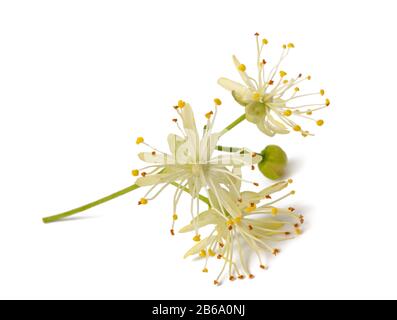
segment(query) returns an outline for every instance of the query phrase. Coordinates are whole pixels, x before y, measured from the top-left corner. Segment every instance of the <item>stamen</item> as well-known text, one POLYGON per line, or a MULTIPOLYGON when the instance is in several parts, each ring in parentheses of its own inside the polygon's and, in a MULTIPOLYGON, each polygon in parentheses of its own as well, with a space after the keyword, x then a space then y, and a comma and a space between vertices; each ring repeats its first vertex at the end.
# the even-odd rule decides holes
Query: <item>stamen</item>
POLYGON ((238 67, 238 70, 242 72, 245 72, 246 70, 246 66, 244 64, 240 64, 238 67))
POLYGON ((135 178, 136 177, 139 175, 139 170, 134 169, 133 171, 132 169, 132 174, 135 178))
POLYGON ((180 109, 184 108, 186 104, 183 100, 179 100, 178 102, 178 106, 180 109))
POLYGON ((201 235, 197 234, 199 235, 197 235, 193 237, 193 241, 198 242, 202 241, 201 240, 201 235))
POLYGON ((144 138, 142 137, 138 137, 136 141, 137 146, 138 145, 144 142, 144 138))
POLYGON ((214 101, 215 105, 219 106, 223 103, 222 102, 219 98, 215 98, 214 101))

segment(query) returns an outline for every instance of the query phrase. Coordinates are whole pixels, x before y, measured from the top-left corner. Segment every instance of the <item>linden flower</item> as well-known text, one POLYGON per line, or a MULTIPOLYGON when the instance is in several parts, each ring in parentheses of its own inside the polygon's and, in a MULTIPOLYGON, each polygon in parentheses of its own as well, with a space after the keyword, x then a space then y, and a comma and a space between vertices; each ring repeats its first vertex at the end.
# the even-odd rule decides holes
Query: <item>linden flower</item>
POLYGON ((255 124, 264 133, 269 136, 273 136, 276 134, 285 134, 290 132, 289 128, 301 133, 305 137, 312 134, 301 128, 296 119, 308 119, 315 122, 319 126, 323 125, 324 121, 320 119, 315 119, 311 117, 313 113, 330 105, 330 100, 327 98, 320 102, 307 100, 309 97, 316 96, 321 97, 325 95, 325 91, 321 90, 311 93, 302 94, 298 85, 306 80, 311 80, 311 76, 304 77, 300 74, 294 77, 287 78, 287 73, 280 69, 281 64, 295 46, 291 43, 283 45, 283 50, 279 60, 270 71, 266 71, 267 60, 262 59, 262 52, 264 47, 269 42, 265 39, 259 40, 259 34, 256 34, 257 52, 257 79, 250 77, 246 72, 246 66, 233 56, 234 63, 240 75, 244 85, 225 78, 221 78, 217 81, 222 87, 232 92, 233 97, 237 102, 245 107, 246 119, 255 124))
MULTIPOLYGON (((133 170, 132 174, 137 177, 141 171, 142 177, 138 178, 136 184, 141 187, 146 186, 152 186, 138 204, 144 205, 158 196, 167 186, 172 185, 177 187, 174 197, 171 235, 174 235, 174 225, 177 218, 177 206, 183 191, 188 191, 191 196, 191 214, 193 219, 200 211, 199 201, 203 199, 199 192, 204 189, 207 193, 210 189, 217 196, 217 190, 223 187, 228 190, 237 188, 233 185, 242 180, 241 173, 238 168, 247 165, 251 166, 259 162, 261 157, 253 153, 236 152, 214 156, 218 141, 224 132, 212 132, 217 113, 217 108, 221 103, 219 99, 215 99, 215 110, 206 114, 207 122, 201 137, 198 132, 192 108, 188 103, 180 101, 175 109, 182 121, 182 127, 178 123, 178 119, 173 119, 180 131, 181 135, 172 134, 168 135, 168 141, 170 152, 166 153, 152 147, 146 143, 142 137, 137 138, 137 144, 144 144, 152 149, 152 151, 140 153, 138 158, 152 165, 139 170, 133 170), (150 172, 142 171, 148 169, 152 170, 150 172)), ((200 241, 197 226, 195 240, 200 241)), ((222 205, 221 197, 216 196, 218 203, 222 205)))
POLYGON ((249 278, 254 278, 247 263, 245 254, 249 249, 258 257, 260 269, 268 269, 262 261, 263 254, 267 251, 274 255, 279 254, 280 250, 272 246, 273 243, 290 239, 302 233, 300 226, 304 221, 303 216, 296 214, 294 208, 281 208, 275 205, 280 201, 296 192, 292 191, 276 199, 272 200, 270 195, 285 189, 292 180, 277 183, 259 192, 242 192, 237 198, 235 193, 231 193, 224 189, 217 190, 219 194, 224 200, 224 209, 217 206, 216 201, 210 201, 213 207, 197 216, 189 225, 183 228, 180 232, 189 232, 194 230, 194 224, 201 228, 210 225, 215 226, 209 236, 199 242, 185 254, 185 258, 197 254, 206 261, 202 272, 208 273, 208 261, 212 256, 223 261, 223 266, 214 284, 219 285, 224 273, 227 272, 230 280, 249 278), (223 211, 227 211, 226 216, 223 211), (262 204, 264 200, 268 201, 262 204))

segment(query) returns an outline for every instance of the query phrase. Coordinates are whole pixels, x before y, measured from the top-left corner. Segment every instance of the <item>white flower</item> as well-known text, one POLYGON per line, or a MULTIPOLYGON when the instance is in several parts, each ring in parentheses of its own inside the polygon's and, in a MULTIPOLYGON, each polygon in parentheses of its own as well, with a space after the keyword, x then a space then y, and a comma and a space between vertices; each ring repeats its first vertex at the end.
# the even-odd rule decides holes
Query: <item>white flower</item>
POLYGON ((191 232, 196 224, 200 229, 210 225, 215 225, 210 235, 199 242, 185 254, 185 258, 197 254, 205 260, 203 272, 207 273, 209 260, 212 256, 223 261, 223 266, 218 276, 214 282, 216 285, 220 284, 223 274, 227 271, 231 280, 248 278, 254 278, 247 263, 247 251, 251 250, 258 258, 261 269, 268 269, 262 261, 263 252, 267 251, 276 256, 281 251, 273 246, 273 243, 290 239, 302 232, 300 226, 304 221, 303 216, 296 214, 292 207, 284 208, 275 205, 280 201, 296 192, 292 191, 276 199, 271 200, 271 194, 281 191, 288 186, 291 180, 277 183, 259 192, 243 192, 237 197, 235 193, 231 193, 223 189, 218 190, 219 195, 224 199, 224 209, 218 206, 215 200, 211 201, 212 208, 202 213, 187 226, 180 230, 180 232, 191 232), (263 200, 267 202, 262 204, 263 200))
MULTIPOLYGON (((177 187, 174 197, 173 206, 173 221, 177 220, 177 205, 183 191, 188 191, 191 196, 191 213, 194 218, 199 212, 200 192, 211 190, 215 195, 222 186, 228 190, 235 189, 233 185, 242 180, 239 169, 243 166, 256 164, 260 160, 260 156, 254 153, 238 152, 216 155, 214 154, 219 139, 224 132, 213 132, 214 123, 217 113, 217 108, 221 103, 219 99, 215 99, 215 110, 206 114, 207 122, 201 137, 198 132, 192 108, 188 103, 180 101, 175 108, 182 121, 182 126, 180 126, 177 119, 173 119, 180 131, 181 135, 172 134, 168 135, 169 153, 162 152, 146 143, 142 137, 137 138, 137 144, 145 144, 153 151, 140 153, 139 158, 143 161, 150 163, 151 165, 140 170, 133 170, 133 175, 138 177, 139 171, 151 169, 151 172, 141 172, 142 177, 136 180, 138 186, 151 186, 146 195, 140 200, 139 204, 146 204, 151 200, 155 198, 170 184, 177 187)), ((200 240, 197 227, 195 239, 200 240)), ((174 234, 174 222, 170 233, 174 234)), ((217 198, 220 203, 223 199, 217 198)))
POLYGON ((283 46, 283 50, 279 60, 270 71, 266 71, 267 61, 261 57, 264 46, 269 42, 265 39, 259 40, 259 34, 256 34, 257 50, 257 79, 250 77, 246 72, 246 66, 240 62, 234 55, 233 60, 244 84, 241 84, 225 78, 221 78, 217 81, 221 86, 230 91, 237 102, 245 107, 246 117, 248 121, 255 123, 262 132, 270 136, 289 133, 289 127, 305 136, 312 135, 307 131, 302 129, 300 125, 292 119, 301 118, 309 119, 314 122, 319 126, 323 125, 324 121, 320 119, 315 119, 310 116, 315 112, 322 109, 330 105, 330 100, 325 98, 323 102, 309 101, 308 98, 314 96, 324 96, 325 91, 321 90, 313 93, 301 94, 298 85, 305 80, 311 80, 311 76, 303 77, 301 73, 295 77, 287 78, 287 73, 279 68, 288 54, 295 46, 291 43, 283 46), (305 102, 301 102, 301 98, 305 98, 305 102))

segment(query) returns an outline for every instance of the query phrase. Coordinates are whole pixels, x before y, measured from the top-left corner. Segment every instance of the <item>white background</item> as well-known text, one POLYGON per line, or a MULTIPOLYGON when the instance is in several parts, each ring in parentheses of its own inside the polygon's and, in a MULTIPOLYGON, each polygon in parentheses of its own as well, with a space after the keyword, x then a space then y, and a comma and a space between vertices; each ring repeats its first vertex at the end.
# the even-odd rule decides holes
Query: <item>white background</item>
MULTIPOLYGON (((396 207, 396 158, 394 138, 396 134, 396 10, 394 1, 139 1, 0 1, 0 298, 178 299, 187 298, 229 299, 328 298, 397 298, 396 207), (225 143, 243 145, 259 150, 269 143, 277 143, 287 150, 291 160, 290 176, 294 178, 297 195, 285 204, 297 206, 307 219, 304 236, 285 244, 281 256, 269 260, 270 269, 266 272, 255 269, 256 278, 215 287, 211 284, 219 269, 215 265, 207 276, 201 273, 202 263, 182 259, 183 254, 192 244, 191 235, 170 236, 171 190, 145 208, 135 206, 143 191, 135 192, 84 213, 80 218, 49 225, 41 224, 41 217, 76 207, 132 184, 130 170, 141 165, 136 156, 142 148, 135 145, 136 136, 142 135, 154 145, 165 148, 167 133, 174 131, 172 106, 181 98, 190 102, 200 116, 210 110, 214 96, 223 99, 218 127, 222 128, 243 112, 216 82, 219 75, 237 79, 230 57, 234 52, 251 68, 255 60, 254 32, 259 32, 270 40, 269 62, 276 61, 281 43, 292 41, 297 45, 284 68, 291 72, 312 73, 315 88, 325 87, 333 105, 321 114, 327 124, 315 130, 317 136, 304 139, 296 134, 268 139, 247 122, 234 130, 225 143)), ((182 222, 188 222, 190 213, 186 211, 182 222)))

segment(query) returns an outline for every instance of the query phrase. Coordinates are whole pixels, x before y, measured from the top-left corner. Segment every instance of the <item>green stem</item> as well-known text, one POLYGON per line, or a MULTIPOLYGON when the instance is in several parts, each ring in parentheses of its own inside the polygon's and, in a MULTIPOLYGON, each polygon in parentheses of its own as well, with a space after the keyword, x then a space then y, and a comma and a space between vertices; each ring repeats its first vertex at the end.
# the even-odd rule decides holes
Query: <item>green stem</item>
POLYGON ((242 115, 226 127, 222 132, 224 134, 229 131, 231 130, 246 119, 246 115, 244 114, 242 115))
POLYGON ((135 190, 139 188, 139 186, 135 184, 126 188, 107 196, 95 201, 74 209, 52 216, 46 217, 42 219, 44 223, 49 223, 54 222, 58 220, 66 218, 89 209, 104 203, 121 196, 135 190))

